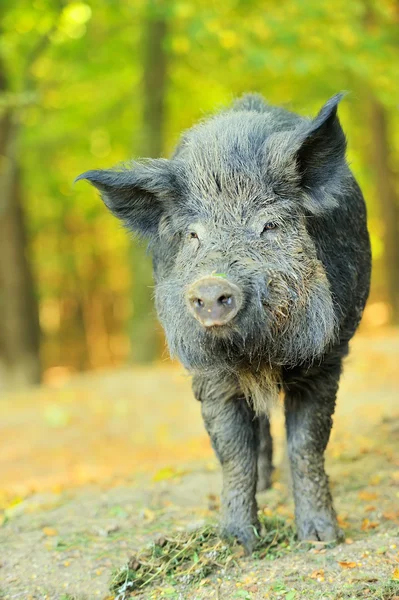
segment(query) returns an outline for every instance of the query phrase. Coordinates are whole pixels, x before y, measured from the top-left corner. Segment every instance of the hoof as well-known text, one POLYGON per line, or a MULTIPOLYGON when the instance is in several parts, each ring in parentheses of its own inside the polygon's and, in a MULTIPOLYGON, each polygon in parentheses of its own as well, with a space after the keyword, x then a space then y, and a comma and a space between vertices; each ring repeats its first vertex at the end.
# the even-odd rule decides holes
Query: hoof
POLYGON ((242 525, 235 523, 230 523, 228 524, 222 524, 221 529, 221 537, 229 542, 236 540, 244 547, 246 554, 250 555, 253 551, 259 539, 258 534, 260 527, 259 523, 254 524, 242 525))
POLYGON ((301 541, 307 541, 312 542, 316 541, 328 543, 339 543, 345 540, 344 532, 338 526, 335 516, 328 518, 325 515, 321 516, 316 515, 312 518, 307 518, 300 522, 297 520, 297 526, 298 536, 301 541))

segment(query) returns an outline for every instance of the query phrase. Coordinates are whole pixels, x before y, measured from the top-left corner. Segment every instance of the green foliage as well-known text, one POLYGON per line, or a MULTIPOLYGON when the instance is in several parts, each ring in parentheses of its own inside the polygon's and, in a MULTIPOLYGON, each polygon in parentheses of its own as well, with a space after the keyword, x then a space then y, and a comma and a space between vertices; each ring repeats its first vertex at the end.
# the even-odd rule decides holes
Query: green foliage
MULTIPOLYGON (((133 592, 157 585, 163 585, 193 584, 216 572, 222 572, 237 565, 240 550, 236 542, 228 543, 221 540, 216 529, 209 524, 190 533, 183 533, 169 537, 161 537, 148 548, 135 555, 131 556, 128 563, 115 573, 111 585, 111 590, 116 596, 116 600, 126 600, 133 592)), ((294 538, 293 528, 280 518, 270 519, 261 514, 260 519, 263 530, 254 553, 254 558, 273 559, 289 550, 294 538)), ((241 596, 248 598, 248 592, 241 591, 241 596)))
MULTIPOLYGON (((314 114, 327 97, 344 88, 351 92, 339 110, 349 139, 349 157, 368 199, 374 254, 377 260, 383 255, 383 231, 370 156, 371 139, 368 124, 368 99, 371 93, 384 105, 390 122, 392 163, 397 165, 399 152, 397 103, 399 95, 398 11, 394 0, 338 0, 331 4, 315 0, 293 1, 229 0, 216 4, 207 0, 75 0, 4 1, 1 6, 2 32, 0 43, 0 60, 7 75, 8 89, 0 98, 0 111, 13 106, 20 124, 19 147, 30 255, 40 302, 40 317, 43 334, 43 360, 46 367, 61 365, 76 369, 119 363, 129 355, 128 324, 136 308, 143 311, 131 264, 143 257, 136 245, 129 251, 129 240, 117 222, 109 217, 94 191, 81 184, 73 187, 73 178, 85 169, 108 166, 138 154, 143 141, 141 80, 143 73, 142 32, 145 18, 164 18, 169 25, 165 47, 168 64, 164 153, 168 155, 182 130, 207 113, 228 103, 232 97, 245 91, 260 91, 272 102, 287 105, 306 114, 314 114), (133 286, 135 300, 132 305, 130 290, 133 286)), ((378 274, 375 279, 376 298, 383 293, 383 278, 378 274)))

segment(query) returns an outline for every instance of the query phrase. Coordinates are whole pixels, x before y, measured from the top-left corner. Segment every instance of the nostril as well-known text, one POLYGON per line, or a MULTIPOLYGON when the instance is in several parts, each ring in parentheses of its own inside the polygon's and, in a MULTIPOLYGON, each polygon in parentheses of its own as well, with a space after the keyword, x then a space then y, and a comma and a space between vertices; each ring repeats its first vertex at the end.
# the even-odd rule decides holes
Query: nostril
POLYGON ((218 298, 218 303, 224 306, 231 306, 231 305, 233 301, 233 297, 228 295, 223 295, 218 298))

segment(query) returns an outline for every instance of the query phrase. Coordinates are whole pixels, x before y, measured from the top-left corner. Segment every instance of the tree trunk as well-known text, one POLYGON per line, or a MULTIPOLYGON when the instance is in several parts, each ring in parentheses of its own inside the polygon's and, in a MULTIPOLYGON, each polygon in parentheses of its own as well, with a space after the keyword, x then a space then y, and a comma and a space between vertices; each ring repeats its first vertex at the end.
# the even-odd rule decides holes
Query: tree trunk
POLYGON ((145 28, 144 51, 143 96, 143 121, 142 130, 143 134, 140 150, 143 156, 158 157, 162 154, 164 141, 163 137, 165 110, 165 100, 167 80, 167 56, 164 48, 167 31, 167 26, 165 20, 148 18, 145 28))
MULTIPOLYGON (((35 296, 32 276, 26 254, 26 241, 23 211, 21 197, 20 172, 17 161, 17 145, 18 127, 16 116, 11 109, 6 109, 0 116, 0 392, 10 389, 39 382, 40 378, 39 345, 39 330, 38 309, 35 296)), ((6 90, 6 81, 0 65, 0 94, 6 90)))
MULTIPOLYGON (((142 134, 140 146, 140 155, 146 157, 159 157, 163 150, 163 133, 165 106, 165 99, 167 80, 167 58, 164 46, 167 33, 167 26, 164 19, 148 15, 144 27, 142 95, 143 107, 143 113, 142 134)), ((134 293, 133 312, 131 324, 132 359, 138 362, 150 362, 158 356, 160 351, 161 339, 153 305, 153 282, 151 272, 151 261, 144 248, 140 243, 136 242, 132 245, 131 258, 133 277, 134 293)))
POLYGON ((372 94, 370 104, 373 163, 375 170, 375 179, 377 195, 377 200, 379 204, 384 228, 384 256, 387 296, 391 309, 391 319, 394 324, 399 324, 399 205, 394 183, 394 174, 390 165, 388 132, 386 111, 383 105, 372 94))

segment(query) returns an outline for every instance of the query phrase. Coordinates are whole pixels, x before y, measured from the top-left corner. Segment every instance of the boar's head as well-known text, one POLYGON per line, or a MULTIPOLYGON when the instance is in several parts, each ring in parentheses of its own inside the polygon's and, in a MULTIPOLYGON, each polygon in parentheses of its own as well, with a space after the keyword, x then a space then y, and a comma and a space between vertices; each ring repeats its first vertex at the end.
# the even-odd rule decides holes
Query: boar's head
POLYGON ((95 170, 84 173, 77 179, 86 179, 98 189, 106 205, 128 228, 146 238, 154 259, 156 307, 171 351, 192 371, 259 369, 262 365, 291 366, 312 361, 323 353, 336 334, 336 311, 324 267, 317 255, 315 240, 309 233, 309 219, 320 222, 319 235, 323 235, 323 219, 336 209, 344 192, 349 173, 345 160, 345 138, 336 114, 341 94, 328 101, 313 120, 271 107, 256 98, 246 97, 229 110, 199 124, 185 133, 172 159, 149 159, 110 170, 95 170))

